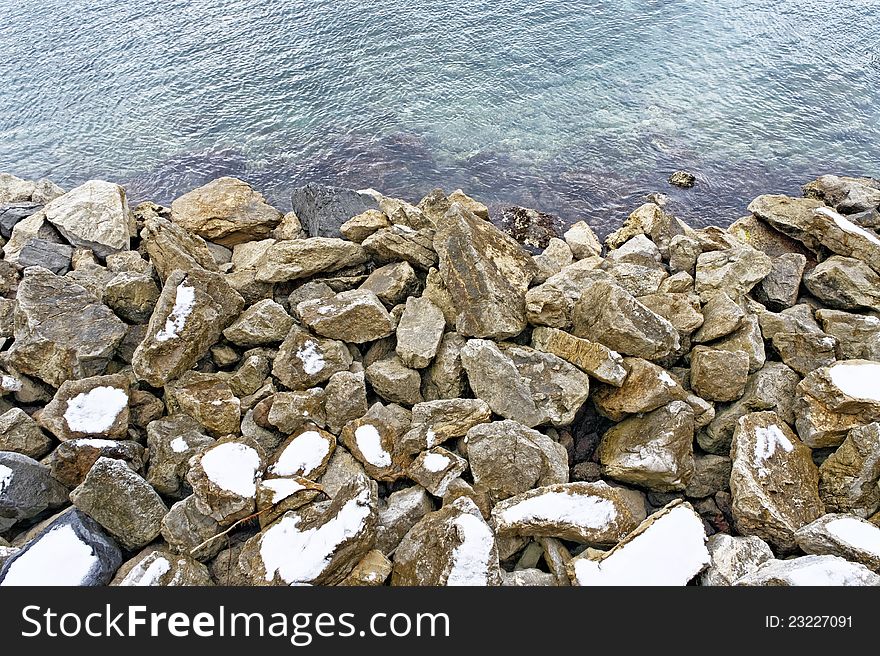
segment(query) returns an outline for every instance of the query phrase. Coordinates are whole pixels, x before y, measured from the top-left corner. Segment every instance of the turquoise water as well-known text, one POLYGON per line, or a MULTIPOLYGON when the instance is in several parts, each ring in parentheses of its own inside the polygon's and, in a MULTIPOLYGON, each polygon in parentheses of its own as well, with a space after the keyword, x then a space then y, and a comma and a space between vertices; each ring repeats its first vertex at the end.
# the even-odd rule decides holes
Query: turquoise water
POLYGON ((80 0, 0 0, 0 168, 26 177, 46 176, 68 187, 95 176, 125 182, 132 198, 165 201, 220 174, 246 178, 281 208, 289 207, 289 189, 309 181, 373 188, 415 200, 435 186, 462 188, 485 201, 521 203, 574 220, 586 217, 603 232, 612 227, 651 190, 670 193, 677 213, 696 224, 722 224, 740 217, 749 199, 766 191, 796 192, 802 183, 824 172, 880 174, 880 5, 877 0, 638 0, 579 2, 540 0, 407 1, 143 0, 95 2, 80 0), (668 187, 665 177, 680 167, 698 174, 698 186, 688 192, 668 187))

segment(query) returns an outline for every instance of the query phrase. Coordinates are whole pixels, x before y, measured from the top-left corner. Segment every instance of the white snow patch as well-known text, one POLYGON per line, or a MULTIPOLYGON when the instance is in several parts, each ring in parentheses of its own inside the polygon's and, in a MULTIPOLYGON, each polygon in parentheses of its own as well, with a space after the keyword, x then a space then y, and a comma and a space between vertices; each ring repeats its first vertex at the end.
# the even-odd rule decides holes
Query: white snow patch
POLYGON ((256 479, 260 466, 259 454, 252 448, 243 444, 232 442, 227 442, 214 447, 207 451, 201 458, 201 465, 208 478, 219 487, 242 497, 253 497, 256 493, 256 479))
POLYGON ((155 340, 159 342, 164 342, 178 337, 193 309, 195 304, 195 289, 191 286, 187 286, 185 282, 181 282, 176 289, 175 303, 169 315, 166 320, 164 328, 159 331, 155 336, 155 340))
POLYGON ((305 343, 295 354, 302 363, 304 372, 308 375, 314 375, 323 370, 326 364, 322 354, 318 349, 318 344, 310 340, 305 343))
POLYGON ((785 435, 778 425, 773 424, 768 427, 760 427, 756 428, 755 433, 756 439, 754 451, 754 459, 753 463, 755 468, 762 477, 768 475, 769 471, 764 465, 765 461, 773 456, 776 451, 777 447, 779 447, 786 452, 791 452, 795 446, 792 443, 785 435))
POLYGON ((668 387, 674 387, 678 384, 666 370, 662 370, 659 375, 660 380, 668 387))
POLYGON ((362 530, 370 514, 370 491, 365 487, 358 495, 344 504, 337 515, 320 526, 304 530, 299 529, 300 518, 295 515, 286 516, 266 530, 260 544, 260 553, 266 573, 265 581, 272 581, 276 574, 289 585, 309 584, 321 575, 330 563, 335 552, 342 544, 358 535, 362 530))
POLYGON ((526 499, 509 507, 498 513, 499 524, 515 524, 521 522, 559 522, 592 529, 602 529, 617 518, 616 506, 608 499, 597 496, 574 495, 561 492, 549 492, 544 494, 526 499))
POLYGON ((293 479, 283 478, 265 480, 260 485, 271 490, 273 494, 271 503, 276 504, 285 499, 302 490, 306 489, 304 485, 293 479))
POLYGON ((115 447, 119 445, 119 441, 110 439, 88 438, 78 438, 68 441, 68 443, 77 446, 87 446, 100 449, 115 447))
POLYGON ((121 586, 133 586, 144 587, 157 586, 161 577, 171 570, 171 565, 167 559, 157 552, 153 552, 134 567, 129 572, 120 583, 121 586))
POLYGON ((63 416, 68 426, 71 431, 94 434, 108 431, 124 408, 128 405, 129 399, 124 390, 115 387, 101 386, 84 393, 79 394, 68 401, 66 410, 63 416))
POLYGON ((577 560, 574 568, 577 582, 584 586, 653 585, 685 585, 711 561, 705 544, 706 536, 701 518, 688 507, 678 506, 656 520, 640 534, 617 548, 601 561, 595 561, 584 558, 577 560))
POLYGON ((824 528, 833 536, 854 549, 872 554, 873 556, 880 557, 880 529, 869 522, 850 517, 845 517, 829 521, 824 528))
POLYGON ((381 437, 377 428, 371 424, 364 424, 355 430, 355 440, 358 447, 367 462, 377 467, 389 467, 392 463, 391 456, 382 446, 381 441, 381 437))
POLYGON ((334 312, 335 308, 328 306, 322 306, 318 308, 317 312, 322 315, 325 315, 330 314, 334 312))
POLYGON ((874 362, 849 362, 843 361, 829 367, 828 372, 831 382, 845 395, 858 399, 880 402, 880 363, 874 362))
POLYGON ((429 428, 426 434, 426 441, 428 448, 432 448, 438 445, 442 442, 438 437, 433 429, 429 428))
POLYGON ((446 586, 486 586, 488 582, 488 574, 494 541, 494 536, 485 521, 471 514, 463 513, 455 519, 454 523, 458 530, 461 542, 452 552, 452 566, 446 582, 446 586))
POLYGON ((875 245, 880 246, 880 239, 870 232, 850 221, 838 213, 826 207, 815 209, 815 213, 831 219, 837 227, 846 232, 860 236, 866 239, 875 245))
POLYGON ((5 375, 0 376, 0 386, 3 390, 8 391, 16 392, 21 391, 22 387, 22 382, 12 376, 3 374, 5 375))
POLYGON ((0 495, 6 490, 10 483, 13 477, 14 473, 12 469, 4 465, 0 465, 0 495))
POLYGON ((451 461, 450 458, 444 455, 436 453, 430 453, 425 456, 422 464, 425 470, 434 473, 441 472, 449 466, 451 461))
MULTIPOLYGON (((865 575, 871 572, 863 565, 851 562, 839 557, 825 555, 820 557, 812 555, 794 559, 786 562, 798 565, 793 566, 781 577, 792 586, 856 586, 865 585, 865 575)), ((760 569, 752 576, 758 576, 775 561, 771 561, 760 569)))
POLYGON ((174 453, 180 453, 184 452, 189 449, 189 445, 183 437, 179 436, 170 441, 170 447, 174 453))
POLYGON ((82 541, 70 525, 66 524, 52 529, 38 540, 20 557, 11 563, 1 586, 79 586, 85 581, 98 560, 91 546, 82 541))
POLYGON ((328 440, 316 431, 306 431, 292 440, 279 456, 277 460, 269 469, 271 473, 281 476, 287 476, 300 475, 307 478, 321 465, 329 453, 331 445, 328 440))

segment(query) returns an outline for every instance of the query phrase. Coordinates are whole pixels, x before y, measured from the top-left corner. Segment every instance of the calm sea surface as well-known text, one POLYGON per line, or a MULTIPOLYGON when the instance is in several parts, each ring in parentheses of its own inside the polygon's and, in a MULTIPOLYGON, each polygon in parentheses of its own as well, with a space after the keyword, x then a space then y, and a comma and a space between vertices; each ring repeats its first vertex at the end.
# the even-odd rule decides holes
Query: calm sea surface
POLYGON ((282 209, 289 208, 289 189, 309 181, 374 188, 415 201, 435 186, 465 191, 488 202, 516 202, 575 220, 585 218, 606 233, 652 190, 670 193, 676 213, 695 224, 725 224, 741 216, 749 199, 765 191, 797 192, 799 185, 824 172, 880 175, 880 0, 617 0, 611 1, 489 0, 331 0, 291 1, 277 0, 0 0, 0 169, 27 177, 48 177, 68 187, 97 176, 125 183, 134 200, 152 199, 165 204, 184 191, 222 174, 246 178, 282 209), (689 192, 668 187, 665 177, 680 167, 698 174, 698 186, 689 192))

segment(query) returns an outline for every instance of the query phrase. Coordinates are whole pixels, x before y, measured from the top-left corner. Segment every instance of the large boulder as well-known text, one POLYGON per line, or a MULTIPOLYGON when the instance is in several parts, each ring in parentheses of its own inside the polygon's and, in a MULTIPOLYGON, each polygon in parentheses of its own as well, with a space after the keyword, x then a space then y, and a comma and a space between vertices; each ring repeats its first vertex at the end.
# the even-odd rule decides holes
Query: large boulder
POLYGON ((91 377, 86 379, 65 381, 59 388, 51 402, 45 406, 38 416, 38 423, 61 441, 79 437, 107 437, 121 439, 126 437, 129 424, 130 385, 127 377, 121 374, 91 377))
POLYGON ((832 513, 825 515, 811 523, 803 526, 794 535, 799 547, 807 554, 822 555, 836 555, 863 564, 875 572, 880 573, 880 527, 853 515, 832 513))
POLYGON ((244 437, 228 436, 209 446, 191 458, 186 480, 192 487, 197 510, 223 525, 228 525, 253 513, 256 501, 257 484, 265 469, 265 458, 263 450, 253 441, 244 437))
POLYGON ((21 454, 12 452, 0 452, 0 531, 4 531, 19 522, 30 519, 49 509, 57 508, 67 503, 67 489, 52 477, 49 467, 21 454))
POLYGON ((758 250, 746 245, 734 248, 707 252, 700 255, 697 260, 695 283, 695 291, 705 300, 719 292, 723 292, 733 299, 739 298, 747 293, 771 272, 773 262, 770 257, 758 250))
POLYGON ((220 177, 175 199, 172 204, 172 220, 192 233, 215 243, 230 247, 240 243, 265 238, 282 219, 282 213, 267 204, 262 195, 252 189, 247 183, 232 177, 220 177))
POLYGON ((132 366, 137 377, 155 387, 160 387, 194 366, 220 338, 224 329, 238 316, 244 305, 242 297, 226 283, 222 275, 194 268, 188 272, 178 270, 168 276, 147 328, 147 335, 134 352, 132 366))
POLYGON ((77 247, 89 249, 102 258, 117 251, 129 250, 132 233, 133 218, 128 206, 124 189, 119 185, 97 180, 92 180, 70 191, 47 204, 43 210, 47 220, 54 225, 67 241, 77 247))
POLYGON ((70 379, 78 379, 102 374, 126 333, 125 324, 83 287, 40 267, 27 268, 18 289, 15 315, 14 342, 7 354, 8 362, 22 373, 36 377, 55 387, 70 379))
POLYGON ((717 533, 709 538, 707 544, 711 559, 711 563, 701 576, 700 581, 702 586, 730 586, 740 579, 758 570, 762 564, 774 558, 773 552, 768 544, 756 536, 733 536, 723 533, 717 533))
POLYGON ((451 294, 457 313, 456 330, 465 336, 502 339, 518 335, 526 326, 525 295, 529 285, 537 270, 532 259, 515 240, 500 231, 490 223, 481 219, 460 205, 453 205, 439 225, 434 240, 434 248, 439 257, 439 271, 444 284, 451 294))
POLYGON ((180 226, 161 216, 152 216, 145 220, 143 229, 140 234, 143 250, 147 253, 159 276, 163 281, 175 270, 204 269, 210 271, 218 271, 216 262, 206 243, 202 238, 192 234, 180 226))
POLYGON ((378 210, 379 206, 375 197, 367 192, 313 183, 294 189, 291 196, 292 208, 309 237, 340 237, 340 227, 350 219, 369 210, 378 210))
POLYGON ((880 509, 880 423, 875 422, 864 426, 852 429, 841 445, 823 462, 819 469, 820 478, 819 491, 828 512, 849 512, 864 517, 870 517, 880 509))
POLYGON ((293 390, 305 390, 325 382, 338 372, 347 371, 352 362, 352 356, 344 343, 338 341, 316 337, 298 326, 294 326, 287 334, 273 362, 272 373, 282 384, 293 390))
POLYGON ((256 280, 260 282, 281 282, 306 278, 320 273, 331 272, 363 264, 367 261, 368 256, 360 244, 335 238, 316 237, 316 238, 280 241, 270 246, 256 268, 256 280))
POLYGON ((317 334, 333 339, 359 344, 380 339, 394 333, 394 322, 386 309, 373 292, 367 290, 359 289, 340 292, 331 298, 303 301, 297 305, 296 310, 303 324, 317 334))
POLYGON ((618 387, 622 385, 627 375, 627 371, 623 365, 624 359, 620 354, 599 343, 576 337, 559 329, 541 326, 535 328, 532 333, 532 348, 555 355, 569 362, 599 381, 618 387))
POLYGON ((820 263, 804 277, 804 284, 810 292, 828 306, 842 310, 880 309, 880 276, 865 263, 857 259, 839 256, 833 256, 820 263))

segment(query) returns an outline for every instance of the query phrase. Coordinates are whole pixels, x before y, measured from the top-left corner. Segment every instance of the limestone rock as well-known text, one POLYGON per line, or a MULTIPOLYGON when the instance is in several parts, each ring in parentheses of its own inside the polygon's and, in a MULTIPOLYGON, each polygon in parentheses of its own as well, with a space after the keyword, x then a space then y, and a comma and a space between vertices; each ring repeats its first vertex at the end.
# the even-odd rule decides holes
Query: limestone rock
POLYGON ((306 326, 318 334, 333 339, 359 344, 380 339, 389 335, 394 331, 394 325, 390 316, 384 306, 372 292, 360 289, 341 292, 331 299, 306 301, 297 305, 297 312, 306 326))
POLYGON ((382 586, 391 574, 392 570, 392 562, 380 551, 374 548, 366 554, 355 566, 352 571, 339 585, 343 586, 382 586))
POLYGON ((7 355, 9 364, 24 374, 36 377, 58 388, 65 380, 82 378, 102 374, 125 334, 125 325, 113 313, 84 288, 39 267, 26 269, 18 290, 15 317, 15 340, 7 355))
POLYGON ((17 177, 8 173, 0 173, 0 204, 29 201, 36 187, 34 182, 17 177))
POLYGON ((742 246, 736 248, 707 252, 700 255, 697 261, 695 281, 695 291, 704 299, 708 299, 721 290, 732 298, 739 298, 747 293, 772 271, 772 259, 762 252, 747 246, 742 246))
POLYGON ((819 468, 819 492, 828 512, 849 512, 868 518, 880 509, 880 423, 875 422, 870 424, 852 429, 839 448, 828 457, 819 468))
POLYGON ((880 572, 880 528, 861 518, 852 515, 830 513, 796 530, 795 537, 798 545, 806 554, 839 556, 853 562, 859 562, 875 572, 880 572))
POLYGON ((634 517, 622 491, 601 481, 593 483, 571 483, 546 486, 531 490, 500 502, 492 509, 492 517, 497 535, 543 536, 560 538, 594 546, 613 546, 637 527, 639 520, 634 517))
POLYGON ((741 396, 745 388, 749 372, 749 359, 747 354, 741 352, 717 350, 701 346, 693 348, 691 355, 691 371, 690 384, 694 391, 704 399, 715 401, 733 401, 741 396))
POLYGON ((421 369, 427 367, 435 356, 444 332, 445 322, 442 311, 428 299, 411 297, 406 302, 406 306, 397 328, 397 339, 396 352, 405 366, 416 369, 421 369))
POLYGON ((160 493, 170 498, 183 498, 189 491, 186 479, 191 457, 203 449, 213 444, 215 440, 201 432, 200 424, 186 414, 178 414, 150 422, 147 427, 147 444, 149 448, 149 465, 146 476, 146 481, 160 493))
POLYGON ((461 351, 467 343, 467 339, 456 332, 449 332, 444 335, 440 342, 433 362, 425 371, 423 376, 422 393, 425 400, 452 399, 460 397, 464 392, 466 383, 465 378, 465 373, 461 360, 461 351))
POLYGON ((593 400, 598 411, 613 421, 619 421, 627 415, 644 413, 654 410, 675 400, 685 400, 687 394, 678 381, 664 369, 648 361, 638 358, 624 358, 623 365, 628 374, 621 386, 600 385, 593 394, 593 400))
POLYGON ((37 516, 44 511, 64 505, 67 501, 67 491, 61 484, 51 477, 50 468, 22 454, 11 452, 0 452, 0 531, 4 531, 22 520, 27 520, 37 516))
POLYGON ((595 233, 585 221, 579 221, 571 226, 564 234, 564 238, 575 258, 578 260, 600 255, 602 248, 601 244, 595 233))
POLYGON ((404 261, 422 270, 426 271, 437 264, 437 255, 434 250, 435 230, 427 228, 416 230, 403 225, 395 225, 391 227, 378 230, 363 241, 362 246, 369 256, 378 262, 383 264, 399 261, 404 261))
POLYGON ((808 259, 804 255, 797 253, 786 253, 772 259, 772 265, 769 273, 754 289, 755 298, 770 309, 776 311, 793 306, 797 301, 803 274, 808 259))
POLYGON ((718 492, 728 489, 732 462, 730 457, 710 454, 695 455, 694 462, 695 466, 694 473, 685 490, 685 496, 689 498, 703 498, 715 495, 718 492))
POLYGON ((490 341, 476 339, 469 341, 462 351, 462 362, 476 396, 485 400, 494 411, 503 417, 516 420, 529 427, 547 423, 559 426, 571 424, 577 412, 586 400, 589 392, 589 380, 586 374, 555 355, 512 344, 497 346, 490 341))
POLYGON ((733 333, 711 344, 711 348, 733 352, 742 352, 748 355, 749 362, 749 373, 754 373, 763 367, 766 361, 766 354, 763 336, 758 318, 754 315, 747 315, 744 319, 742 326, 733 333))
POLYGON ((368 409, 365 376, 363 372, 340 371, 331 376, 325 389, 326 393, 326 400, 325 404, 327 425, 331 432, 338 433, 346 423, 365 415, 368 409))
POLYGON ((537 486, 568 482, 568 460, 565 448, 538 431, 532 430, 514 421, 507 420, 477 425, 469 430, 466 437, 468 459, 476 486, 486 490, 494 500, 499 501, 527 491, 537 486))
POLYGON ((196 506, 196 498, 193 494, 174 504, 162 520, 161 535, 173 550, 201 561, 209 560, 218 554, 227 544, 226 540, 221 536, 222 528, 217 521, 200 512, 196 506))
POLYGON ((420 283, 411 265, 407 262, 396 262, 375 269, 366 279, 359 289, 373 292, 385 305, 389 307, 406 302, 407 298, 416 294, 420 283))
POLYGON ((455 454, 441 447, 436 447, 427 451, 422 452, 407 468, 407 476, 435 496, 442 497, 446 494, 450 482, 460 476, 468 468, 468 461, 455 454))
POLYGON ((112 458, 100 457, 89 471, 81 485, 71 492, 70 499, 77 508, 87 514, 100 524, 129 551, 141 548, 156 538, 160 534, 161 520, 169 510, 154 489, 140 476, 131 470, 125 462, 112 458))
POLYGON ((168 276, 147 328, 147 336, 135 351, 132 364, 136 376, 155 387, 160 387, 194 366, 219 339, 223 331, 243 309, 243 298, 229 286, 220 274, 195 269, 188 272, 176 270, 168 276))
POLYGON ((323 513, 308 508, 287 512, 282 518, 246 543, 238 559, 252 585, 325 585, 338 583, 345 579, 362 558, 372 549, 375 542, 377 495, 375 484, 364 481, 353 481, 337 494, 330 506, 323 513))
POLYGON ((633 237, 639 235, 646 235, 656 244, 662 253, 668 253, 669 244, 674 237, 685 233, 684 228, 680 222, 672 216, 663 211, 662 207, 653 202, 648 202, 636 209, 625 221, 622 227, 607 237, 605 243, 609 249, 617 248, 633 237))
POLYGON ((693 341, 697 343, 704 343, 713 341, 731 334, 741 326, 745 317, 745 313, 739 305, 724 292, 720 292, 711 296, 702 309, 704 321, 702 325, 693 335, 693 341))
POLYGON ((880 190, 877 186, 877 181, 869 178, 858 178, 830 175, 824 175, 803 186, 803 196, 823 201, 828 205, 834 207, 839 212, 849 214, 860 212, 880 206, 880 190))
POLYGON ((49 270, 58 275, 63 275, 70 270, 73 248, 64 244, 59 244, 43 239, 32 239, 24 245, 19 254, 17 262, 19 266, 26 268, 30 266, 40 266, 49 270))
POLYGON ((265 460, 262 450, 255 442, 244 437, 230 438, 219 440, 192 458, 186 479, 191 486, 196 499, 196 509, 225 526, 251 514, 254 510, 257 483, 263 473, 265 460))
POLYGON ((120 373, 107 376, 98 376, 77 380, 66 381, 60 386, 53 399, 39 414, 38 423, 61 441, 67 440, 77 437, 93 437, 97 436, 121 439, 125 438, 129 424, 129 413, 130 391, 128 378, 120 373))
POLYGON ((21 409, 17 407, 12 407, 0 416, 0 451, 12 451, 36 459, 41 457, 51 450, 53 444, 51 439, 45 434, 31 417, 21 409))
POLYGON ((283 433, 290 434, 311 423, 321 427, 326 425, 326 415, 325 411, 326 395, 323 389, 316 387, 304 391, 288 392, 279 392, 266 399, 255 406, 255 414, 261 413, 261 407, 268 407, 268 413, 264 415, 269 428, 273 426, 283 433))
POLYGON ((821 309, 816 312, 816 317, 822 325, 823 331, 837 340, 836 353, 838 359, 862 359, 880 361, 880 317, 863 315, 828 309, 821 309))
POLYGON ((685 585, 705 568, 710 562, 710 556, 705 544, 706 536, 702 520, 689 504, 678 501, 674 501, 645 520, 617 546, 594 559, 582 556, 572 560, 568 565, 573 584, 584 586, 613 585, 685 585))
POLYGON ((241 410, 240 401, 233 393, 227 381, 215 374, 204 374, 191 370, 165 386, 165 400, 170 414, 182 413, 188 415, 194 419, 210 434, 217 437, 239 432, 241 420, 241 410))
POLYGON ((199 237, 190 233, 180 226, 163 217, 158 216, 147 219, 141 232, 142 247, 147 253, 159 276, 164 281, 175 270, 188 271, 194 269, 204 269, 210 271, 218 271, 217 265, 205 241, 199 237))
POLYGON ((412 409, 412 422, 413 430, 424 431, 424 443, 420 446, 419 451, 436 446, 450 439, 465 436, 470 429, 479 424, 490 422, 492 412, 489 406, 485 401, 478 399, 470 399, 458 398, 436 400, 424 402, 414 405, 412 409))
POLYGON ((811 450, 804 445, 775 412, 750 413, 739 419, 731 449, 733 467, 730 480, 733 516, 738 532, 743 535, 755 535, 765 540, 782 553, 789 553, 797 547, 793 533, 802 526, 816 519, 824 513, 824 506, 818 494, 818 471, 811 457, 811 450))
POLYGON ((557 238, 551 238, 547 246, 541 254, 537 255, 533 258, 538 269, 538 272, 532 281, 535 285, 544 282, 553 275, 558 273, 566 266, 573 262, 573 256, 570 248, 565 242, 557 238))
POLYGON ((577 336, 604 344, 608 348, 624 354, 652 360, 662 358, 677 350, 680 346, 678 333, 670 323, 650 310, 621 288, 613 284, 599 281, 587 288, 574 308, 572 318, 574 328, 573 333, 577 336))
POLYGON ((294 322, 281 305, 270 299, 264 299, 247 308, 230 326, 223 331, 224 337, 234 344, 244 347, 251 347, 280 342, 286 337, 294 322))
POLYGON ((406 535, 395 552, 391 583, 395 586, 475 586, 500 585, 501 579, 497 549, 493 532, 483 519, 476 505, 469 499, 462 497, 439 510, 425 515, 406 535))
POLYGON ((361 243, 372 234, 381 229, 390 227, 391 223, 385 213, 376 209, 370 209, 352 217, 340 226, 339 230, 343 237, 348 240, 354 242, 361 243))
POLYGON ((532 333, 532 347, 538 350, 553 354, 573 364, 599 381, 618 387, 624 383, 627 373, 623 365, 624 359, 616 352, 599 343, 576 337, 558 329, 547 327, 536 327, 532 333))
POLYGON ((160 291, 151 276, 127 272, 122 272, 117 274, 107 283, 101 300, 120 317, 129 322, 138 324, 144 323, 148 320, 159 297, 160 291))
POLYGON ((335 373, 348 370, 352 362, 351 354, 342 342, 316 337, 298 327, 293 327, 288 333, 273 362, 272 373, 283 384, 292 390, 305 389, 324 383, 335 373))
POLYGON ((48 242, 59 244, 64 243, 64 239, 53 225, 46 220, 45 213, 41 209, 17 222, 11 230, 9 239, 3 248, 4 260, 10 263, 17 263, 21 252, 29 242, 35 239, 41 239, 48 242))
POLYGON ((562 269, 559 273, 552 276, 544 283, 530 289, 526 294, 526 314, 528 322, 533 325, 570 329, 572 324, 572 312, 584 289, 599 281, 603 281, 616 284, 615 278, 599 268, 604 261, 599 256, 578 261, 562 269))
POLYGON ((290 477, 297 476, 311 480, 316 480, 324 473, 336 447, 336 439, 333 435, 313 427, 293 434, 280 445, 274 455, 269 459, 266 472, 273 477, 290 477))
POLYGON ((805 376, 818 368, 832 365, 836 360, 837 339, 823 333, 796 333, 778 332, 773 337, 773 346, 784 363, 800 374, 805 376))
POLYGON ((77 247, 90 249, 100 257, 105 257, 109 254, 130 248, 129 242, 132 235, 130 231, 133 219, 127 203, 125 192, 121 186, 98 180, 91 180, 48 203, 43 210, 47 220, 55 226, 68 242, 77 247))
POLYGON ((264 257, 256 269, 256 280, 262 282, 281 282, 311 277, 320 273, 332 272, 362 264, 369 258, 361 245, 335 238, 315 237, 315 238, 277 242, 267 249, 264 257))
POLYGON ((7 559, 0 572, 0 586, 102 586, 109 582, 123 561, 120 549, 95 521, 75 509, 64 513, 42 530, 19 551, 7 559))
POLYGON ((451 295, 457 314, 456 331, 466 336, 502 339, 519 334, 526 327, 525 295, 536 268, 529 255, 512 239, 487 222, 482 220, 462 206, 453 205, 440 224, 434 239, 434 248, 439 257, 439 273, 451 295))
POLYGON ((74 438, 60 444, 44 462, 50 467, 52 477, 71 490, 81 484, 92 467, 100 456, 124 461, 134 471, 139 473, 143 472, 147 457, 144 448, 136 442, 128 440, 115 440, 88 438, 74 438))
POLYGON ((804 284, 810 292, 830 307, 842 310, 875 309, 880 310, 880 276, 865 263, 857 259, 838 256, 832 256, 819 264, 804 277, 804 284))
POLYGON ((849 562, 839 557, 827 555, 820 556, 812 555, 786 560, 769 560, 756 571, 741 578, 735 584, 739 586, 880 586, 880 577, 861 564, 849 562))
POLYGON ((701 576, 700 581, 703 586, 732 586, 740 579, 758 570, 765 563, 774 559, 774 555, 768 544, 756 536, 736 537, 721 533, 717 533, 709 538, 707 544, 711 559, 711 563, 701 576))
POLYGON ((282 213, 267 204, 262 195, 252 189, 247 183, 232 177, 220 177, 175 199, 172 204, 172 220, 190 232, 218 244, 230 247, 243 242, 265 238, 282 219, 282 213))
POLYGON ((348 450, 363 466, 368 475, 377 480, 394 481, 402 476, 408 461, 399 451, 396 445, 398 434, 394 427, 382 419, 367 415, 346 425, 340 435, 340 440, 348 450))
POLYGON ((213 582, 206 567, 194 559, 181 555, 177 555, 165 550, 148 547, 132 559, 122 565, 110 585, 123 587, 136 586, 163 587, 186 586, 212 586, 213 582))
POLYGON ((599 446, 598 455, 603 474, 613 479, 659 492, 684 491, 694 472, 693 440, 694 432, 693 412, 688 404, 681 401, 674 401, 643 416, 624 419, 606 432, 599 446))

